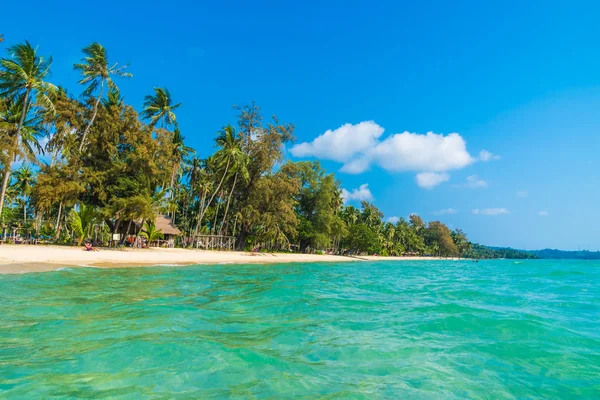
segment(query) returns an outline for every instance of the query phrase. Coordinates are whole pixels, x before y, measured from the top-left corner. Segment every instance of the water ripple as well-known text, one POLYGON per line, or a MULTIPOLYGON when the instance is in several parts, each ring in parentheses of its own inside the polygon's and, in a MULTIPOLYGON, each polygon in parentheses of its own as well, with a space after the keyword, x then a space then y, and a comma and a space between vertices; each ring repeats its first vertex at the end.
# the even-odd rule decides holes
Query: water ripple
POLYGON ((50 273, 0 276, 0 297, 3 313, 0 322, 0 398, 21 399, 58 398, 320 398, 325 399, 424 398, 600 398, 600 263, 553 261, 493 261, 479 262, 441 261, 437 262, 388 262, 343 264, 235 265, 125 269, 63 269, 50 273))

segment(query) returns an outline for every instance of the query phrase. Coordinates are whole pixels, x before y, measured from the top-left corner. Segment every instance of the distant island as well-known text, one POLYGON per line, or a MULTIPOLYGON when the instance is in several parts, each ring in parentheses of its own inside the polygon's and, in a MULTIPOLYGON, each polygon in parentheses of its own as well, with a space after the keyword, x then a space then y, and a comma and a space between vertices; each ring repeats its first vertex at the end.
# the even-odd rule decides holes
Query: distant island
POLYGON ((585 250, 569 251, 553 249, 531 250, 520 250, 507 247, 500 247, 486 246, 478 244, 472 244, 470 250, 463 256, 467 258, 486 259, 504 258, 507 259, 568 259, 591 260, 600 260, 600 251, 593 252, 585 250))

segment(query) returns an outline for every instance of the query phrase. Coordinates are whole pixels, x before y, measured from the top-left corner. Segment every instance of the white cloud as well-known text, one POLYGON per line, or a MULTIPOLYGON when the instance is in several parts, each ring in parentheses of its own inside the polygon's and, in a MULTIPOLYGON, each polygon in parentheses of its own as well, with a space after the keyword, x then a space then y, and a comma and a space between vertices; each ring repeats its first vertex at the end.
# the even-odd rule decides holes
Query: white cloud
POLYGON ((485 209, 475 209, 471 212, 476 215, 480 215, 493 216, 509 214, 510 212, 505 208, 487 208, 485 209))
POLYGON ((466 142, 459 133, 439 134, 431 132, 424 134, 405 132, 390 135, 383 139, 384 128, 372 121, 365 121, 357 124, 345 124, 334 130, 328 130, 310 142, 303 142, 292 147, 289 152, 296 157, 312 157, 344 163, 339 171, 351 174, 363 173, 373 166, 378 166, 390 172, 418 172, 417 181, 421 187, 431 188, 442 182, 449 180, 448 171, 461 169, 477 161, 488 161, 500 158, 486 150, 482 150, 476 158, 467 151, 466 142))
POLYGON ((387 217, 387 222, 389 222, 393 224, 396 224, 399 220, 400 218, 396 216, 392 216, 388 218, 387 217))
POLYGON ((357 188, 356 188, 351 191, 341 188, 341 196, 345 204, 346 203, 352 201, 368 201, 370 202, 374 200, 374 198, 369 188, 368 189, 369 184, 364 184, 357 188))
POLYGON ((466 178, 466 183, 462 184, 455 185, 456 187, 477 188, 486 188, 488 185, 486 181, 481 179, 476 175, 471 175, 466 178))
POLYGON ((519 190, 521 191, 518 191, 516 195, 518 196, 516 197, 520 197, 523 198, 528 197, 528 191, 524 190, 519 190))
POLYGON ((548 216, 548 212, 544 211, 539 211, 538 214, 539 216, 544 217, 548 216))
POLYGON ((481 161, 486 162, 494 160, 499 160, 501 157, 490 152, 486 150, 481 150, 478 158, 481 161))
POLYGON ((444 172, 439 173, 437 172, 423 172, 416 175, 416 180, 419 187, 426 189, 431 189, 440 184, 449 180, 450 176, 444 172))
POLYGON ((446 208, 448 209, 443 209, 431 212, 431 214, 436 215, 442 215, 457 214, 458 212, 458 210, 451 208, 446 208))
POLYGON ((405 133, 391 135, 358 157, 346 163, 342 168, 343 172, 359 173, 363 172, 372 164, 378 165, 387 171, 443 172, 455 169, 459 169, 467 166, 475 161, 467 151, 464 139, 457 132, 446 135, 432 133, 422 134, 403 132, 405 133))
POLYGON ((351 174, 359 174, 366 171, 370 165, 370 160, 365 156, 352 160, 343 165, 340 171, 351 174))
POLYGON ((348 162, 352 157, 369 149, 376 145, 378 138, 384 133, 384 128, 372 121, 366 121, 355 125, 349 124, 345 124, 334 130, 328 130, 324 133, 316 138, 311 142, 306 142, 293 146, 290 151, 295 157, 305 157, 312 156, 323 159, 341 162, 348 162))

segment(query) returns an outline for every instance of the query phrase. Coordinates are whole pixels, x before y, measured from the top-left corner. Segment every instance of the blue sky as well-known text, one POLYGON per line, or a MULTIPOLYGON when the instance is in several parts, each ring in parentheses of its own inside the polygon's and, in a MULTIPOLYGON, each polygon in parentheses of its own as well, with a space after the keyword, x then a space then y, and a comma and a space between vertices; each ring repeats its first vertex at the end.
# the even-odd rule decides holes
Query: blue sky
MULTIPOLYGON (((488 2, 310 1, 294 3, 278 1, 164 2, 152 1, 94 2, 31 0, 25 18, 2 18, 3 48, 25 39, 38 46, 40 53, 54 56, 52 81, 80 94, 72 64, 81 58, 80 49, 95 40, 107 47, 111 61, 130 64, 134 79, 117 82, 128 102, 139 108, 154 86, 168 86, 175 100, 184 103, 177 116, 187 141, 203 156, 212 152, 214 133, 226 123, 236 121, 230 106, 256 100, 266 113, 296 124, 297 143, 312 143, 305 152, 288 149, 288 158, 302 153, 307 159, 320 159, 328 169, 335 172, 353 198, 368 197, 389 217, 417 213, 427 220, 439 219, 453 227, 462 227, 475 242, 524 248, 600 249, 600 159, 600 73, 598 5, 593 2, 523 1, 488 2), (330 138, 344 138, 356 147, 335 156, 319 151, 312 141, 331 129, 330 138), (355 159, 364 164, 352 174, 337 171, 355 159), (481 149, 500 157, 486 162, 479 159, 481 149), (335 130, 348 123, 344 132, 335 130)), ((2 6, 3 15, 23 15, 22 5, 13 2, 2 6)))

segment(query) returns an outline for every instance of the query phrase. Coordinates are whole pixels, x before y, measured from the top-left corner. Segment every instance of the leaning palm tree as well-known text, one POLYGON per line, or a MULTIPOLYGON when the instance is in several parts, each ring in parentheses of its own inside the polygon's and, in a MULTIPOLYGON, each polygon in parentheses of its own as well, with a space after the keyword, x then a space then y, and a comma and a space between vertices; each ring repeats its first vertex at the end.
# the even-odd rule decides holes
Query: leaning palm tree
POLYGON ((80 153, 85 145, 85 141, 91 127, 97 115, 99 104, 104 94, 105 86, 107 86, 109 90, 117 88, 111 76, 127 77, 131 77, 132 74, 124 71, 128 66, 118 66, 118 64, 109 65, 106 50, 101 44, 94 42, 86 47, 82 50, 85 56, 80 63, 74 65, 74 69, 81 71, 82 77, 79 82, 81 84, 89 84, 83 93, 86 96, 92 96, 97 93, 96 100, 93 107, 93 113, 84 130, 79 148, 80 153))
POLYGON ((203 218, 214 199, 216 195, 220 192, 223 182, 230 172, 229 169, 232 159, 232 154, 237 150, 233 150, 240 144, 236 140, 237 136, 235 128, 228 124, 219 133, 216 142, 220 149, 214 154, 212 159, 216 165, 216 170, 222 170, 221 178, 217 186, 208 201, 204 204, 199 213, 198 220, 198 226, 201 225, 203 218))
POLYGON ((229 193, 223 218, 219 230, 219 235, 222 234, 223 225, 227 218, 231 200, 239 177, 246 183, 249 181, 249 170, 248 172, 249 159, 242 147, 241 139, 231 131, 227 136, 227 144, 224 148, 231 158, 230 167, 231 174, 233 175, 233 182, 229 193))
POLYGON ((166 88, 154 88, 155 94, 145 96, 144 103, 144 109, 141 114, 142 119, 150 119, 150 126, 154 127, 160 119, 162 122, 162 128, 166 128, 169 126, 177 127, 178 125, 174 111, 181 106, 182 103, 172 104, 172 99, 169 90, 166 88))
POLYGON ((2 215, 4 200, 11 173, 11 164, 16 160, 24 124, 31 111, 35 115, 54 111, 54 107, 49 95, 55 91, 55 87, 44 80, 50 75, 50 69, 52 62, 52 57, 46 58, 37 55, 37 49, 32 47, 27 41, 23 44, 19 44, 11 47, 7 50, 12 57, 0 59, 0 98, 10 99, 19 112, 18 121, 14 130, 8 134, 12 140, 8 147, 8 161, 4 163, 4 171, 0 196, 0 215, 2 215))

